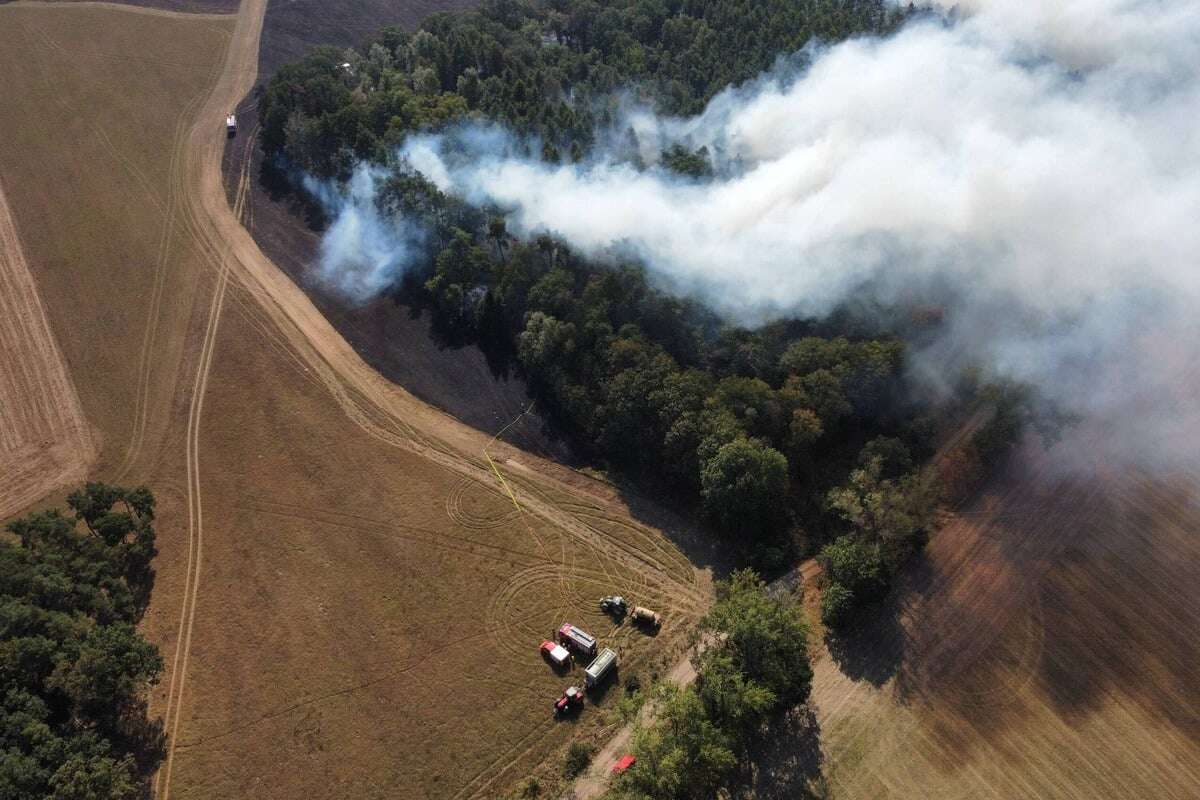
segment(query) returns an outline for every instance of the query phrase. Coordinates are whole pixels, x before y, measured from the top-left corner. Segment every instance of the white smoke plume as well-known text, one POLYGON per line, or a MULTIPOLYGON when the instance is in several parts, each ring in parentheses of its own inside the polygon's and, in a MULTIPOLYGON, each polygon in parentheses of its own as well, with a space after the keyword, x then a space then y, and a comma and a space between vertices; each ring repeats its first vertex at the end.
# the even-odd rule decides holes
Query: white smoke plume
POLYGON ((386 172, 380 168, 365 164, 359 166, 344 188, 306 175, 303 180, 304 188, 317 198, 334 219, 323 235, 316 276, 323 285, 335 289, 354 302, 361 302, 368 300, 389 287, 421 248, 425 237, 420 229, 397 218, 383 218, 375 201, 380 183, 386 178, 386 172))
POLYGON ((627 118, 646 154, 676 141, 714 154, 714 178, 687 181, 654 166, 641 170, 601 153, 584 165, 552 165, 516 154, 528 151, 494 132, 412 138, 401 155, 444 191, 508 211, 510 230, 522 236, 548 231, 593 257, 634 253, 671 290, 701 295, 722 312, 749 323, 789 314, 818 315, 862 294, 887 303, 949 297, 948 332, 917 366, 934 380, 944 363, 965 354, 1102 418, 1137 417, 1121 427, 1132 439, 1170 443, 1192 418, 1170 400, 1200 353, 1194 316, 1200 293, 1200 9, 1195 0, 973 0, 957 5, 951 20, 918 20, 888 39, 857 39, 813 52, 805 72, 783 71, 721 94, 695 119, 664 119, 640 109, 627 118))

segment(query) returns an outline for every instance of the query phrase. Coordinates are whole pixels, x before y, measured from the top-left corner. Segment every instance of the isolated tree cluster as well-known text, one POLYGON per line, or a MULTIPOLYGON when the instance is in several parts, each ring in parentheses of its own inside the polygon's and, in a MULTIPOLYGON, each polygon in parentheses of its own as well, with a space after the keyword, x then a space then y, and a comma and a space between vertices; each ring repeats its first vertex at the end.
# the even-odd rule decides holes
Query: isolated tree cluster
POLYGON ((686 800, 716 797, 729 781, 749 747, 763 732, 777 713, 806 701, 811 688, 812 672, 808 655, 808 632, 799 607, 791 596, 774 598, 754 572, 744 569, 718 585, 718 600, 697 628, 692 660, 698 676, 695 686, 681 688, 670 684, 658 690, 655 721, 636 730, 632 747, 638 765, 617 780, 609 795, 614 800, 686 800))
POLYGON ((49 798, 56 800, 131 800, 147 796, 146 780, 162 758, 163 736, 160 726, 147 720, 145 694, 163 669, 159 653, 136 629, 147 604, 153 579, 151 561, 155 554, 154 498, 146 488, 127 489, 93 483, 69 496, 70 516, 58 510, 41 511, 9 524, 10 539, 0 535, 0 799, 49 798))

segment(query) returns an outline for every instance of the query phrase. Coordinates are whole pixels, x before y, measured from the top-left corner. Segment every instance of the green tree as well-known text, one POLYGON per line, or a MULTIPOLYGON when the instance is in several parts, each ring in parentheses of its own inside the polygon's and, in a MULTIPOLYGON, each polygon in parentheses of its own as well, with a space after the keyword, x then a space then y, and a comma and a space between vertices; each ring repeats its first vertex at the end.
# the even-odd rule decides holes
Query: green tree
POLYGON ((724 730, 732 732, 739 740, 746 741, 763 725, 768 715, 777 706, 778 698, 770 689, 746 675, 733 652, 723 647, 714 647, 698 655, 698 692, 714 722, 724 730))
POLYGON ((122 800, 143 796, 144 780, 161 756, 161 729, 145 718, 145 693, 162 672, 159 652, 136 631, 154 575, 149 566, 154 552, 153 497, 144 486, 132 490, 93 482, 68 497, 74 518, 54 509, 35 513, 9 523, 14 539, 0 537, 0 797, 72 800, 122 800))
POLYGON ((717 601, 698 625, 696 636, 699 652, 693 663, 701 674, 708 660, 727 655, 742 674, 771 692, 778 704, 791 705, 807 699, 811 686, 812 672, 807 652, 808 630, 799 605, 790 598, 775 598, 770 595, 764 582, 752 570, 740 570, 717 584, 717 601))
POLYGON ((55 772, 49 781, 52 792, 49 796, 50 800, 133 800, 143 795, 136 777, 135 766, 132 756, 126 756, 118 760, 107 756, 75 754, 68 758, 55 772))
POLYGON ((569 778, 573 778, 583 773, 590 763, 595 749, 592 745, 579 741, 575 741, 569 746, 565 760, 563 770, 564 775, 569 778))
POLYGON ((894 480, 883 479, 883 459, 876 455, 863 467, 853 471, 847 484, 831 491, 828 498, 830 506, 851 524, 862 541, 877 544, 888 569, 894 571, 914 550, 921 539, 933 525, 937 494, 936 487, 914 472, 894 480))
POLYGON ((869 544, 857 540, 851 536, 842 536, 821 549, 818 559, 830 580, 840 584, 863 602, 878 599, 887 588, 888 578, 880 553, 879 545, 874 543, 869 544))
POLYGON ((788 466, 786 458, 777 451, 754 440, 737 438, 719 448, 714 455, 703 464, 701 471, 701 492, 704 513, 728 533, 774 531, 783 519, 788 485, 788 466))
POLYGON ((821 596, 821 615, 822 623, 828 628, 837 630, 846 626, 854 616, 858 607, 856 599, 852 591, 840 583, 832 582, 823 589, 821 596))
POLYGON ((657 800, 691 800, 713 796, 736 764, 730 736, 713 723, 697 693, 692 688, 681 688, 668 684, 659 689, 657 696, 657 718, 653 725, 635 731, 632 750, 638 761, 637 767, 625 773, 615 782, 616 796, 653 798, 657 800))

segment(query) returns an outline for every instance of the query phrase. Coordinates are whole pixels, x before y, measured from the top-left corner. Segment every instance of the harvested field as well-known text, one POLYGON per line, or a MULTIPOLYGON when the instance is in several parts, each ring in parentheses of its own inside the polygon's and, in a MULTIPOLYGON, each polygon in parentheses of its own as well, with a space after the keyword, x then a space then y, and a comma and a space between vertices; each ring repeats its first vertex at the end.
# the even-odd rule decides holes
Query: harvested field
POLYGON ((195 283, 174 263, 189 239, 177 224, 176 171, 186 118, 218 64, 233 18, 184 21, 165 12, 72 5, 38 6, 4 5, 0 65, 9 77, 2 89, 0 175, 47 318, 79 394, 83 412, 101 444, 99 469, 110 475, 137 462, 146 439, 162 435, 182 347, 181 325, 163 321, 185 319, 195 283), (102 40, 91 33, 115 17, 124 21, 102 40), (178 41, 159 41, 165 31, 178 41))
MULTIPOLYGON (((151 702, 171 737, 168 759, 157 778, 158 797, 494 797, 580 736, 596 734, 603 710, 588 709, 578 721, 553 724, 549 704, 571 677, 555 675, 536 655, 537 642, 567 617, 619 648, 625 675, 675 646, 708 601, 707 581, 662 533, 636 522, 614 490, 463 426, 384 380, 361 360, 297 287, 264 258, 242 225, 256 216, 248 169, 240 172, 231 209, 221 185, 223 116, 254 83, 264 0, 247 0, 236 20, 141 13, 106 6, 0 6, 0 139, 0 172, 44 306, 87 416, 104 438, 94 477, 148 482, 160 498, 158 580, 145 626, 166 659, 167 671, 151 702), (600 617, 595 599, 614 590, 657 605, 669 622, 655 639, 600 617)), ((596 701, 608 706, 620 691, 615 682, 596 701)))
MULTIPOLYGON (((94 0, 39 0, 45 4, 49 2, 60 2, 60 4, 80 4, 92 6, 107 5, 130 6, 134 8, 149 8, 149 10, 176 11, 194 14, 231 13, 238 11, 238 0, 108 0, 108 2, 98 2, 94 0)), ((0 0, 0 6, 11 2, 20 2, 24 0, 0 0)))
POLYGON ((1200 627, 1200 469, 1169 474, 1109 470, 1099 448, 1072 442, 1045 454, 1031 445, 1010 476, 973 505, 953 515, 929 545, 927 562, 914 571, 881 622, 856 641, 832 643, 817 662, 814 696, 827 781, 838 798, 1195 798, 1200 774, 1200 640, 1189 632, 1200 627), (1068 475, 1059 469, 1066 460, 1076 466, 1068 475))
MULTIPOLYGON (((96 2, 96 0, 38 0, 43 3, 82 4, 95 6, 108 4, 158 10, 196 14, 230 14, 237 11, 239 0, 109 0, 109 2, 96 2)), ((22 0, 0 0, 0 5, 15 2, 22 2, 22 0)))
POLYGON ((0 374, 0 473, 5 477, 0 487, 0 518, 13 514, 56 488, 85 478, 97 449, 70 376, 47 319, 3 190, 0 184, 0 360, 7 366, 0 374))

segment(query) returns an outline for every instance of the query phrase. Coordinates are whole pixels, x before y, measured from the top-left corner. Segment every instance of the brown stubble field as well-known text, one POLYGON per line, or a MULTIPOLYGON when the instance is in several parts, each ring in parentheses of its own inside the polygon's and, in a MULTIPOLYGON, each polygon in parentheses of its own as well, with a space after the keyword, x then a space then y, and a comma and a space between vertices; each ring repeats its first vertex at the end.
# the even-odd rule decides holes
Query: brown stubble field
POLYGON ((0 371, 0 476, 0 519, 31 504, 56 488, 82 479, 87 473, 98 447, 85 417, 76 390, 48 320, 1 184, 0 187, 0 360, 6 367, 0 371))
POLYGON ((1200 525, 1200 470, 1115 468, 1105 454, 1103 437, 1077 432, 1047 453, 1032 441, 1005 476, 968 507, 950 515, 929 544, 926 562, 912 572, 879 624, 863 637, 886 645, 823 648, 816 669, 814 699, 822 740, 824 775, 835 798, 1155 798, 1189 800, 1200 786, 1200 525))
MULTIPOLYGON (((579 722, 552 723, 549 703, 573 676, 555 676, 536 655, 536 643, 566 617, 591 629, 622 652, 624 675, 676 650, 708 599, 707 581, 661 533, 635 521, 611 488, 503 445, 418 402, 368 370, 297 289, 262 258, 242 226, 254 216, 246 173, 230 210, 219 183, 224 113, 251 84, 264 3, 248 1, 238 19, 176 16, 85 5, 0 6, 0 141, 0 172, 37 288, 88 420, 102 444, 94 477, 148 482, 160 497, 158 580, 145 628, 164 653, 167 670, 152 699, 152 712, 164 716, 172 746, 156 782, 160 798, 494 796, 562 750, 573 736, 597 736, 606 714, 591 708, 579 722), (660 607, 669 622, 657 640, 604 620, 594 608, 597 597, 612 590, 660 607)), ((614 685, 600 703, 610 708, 619 691, 614 685)))

